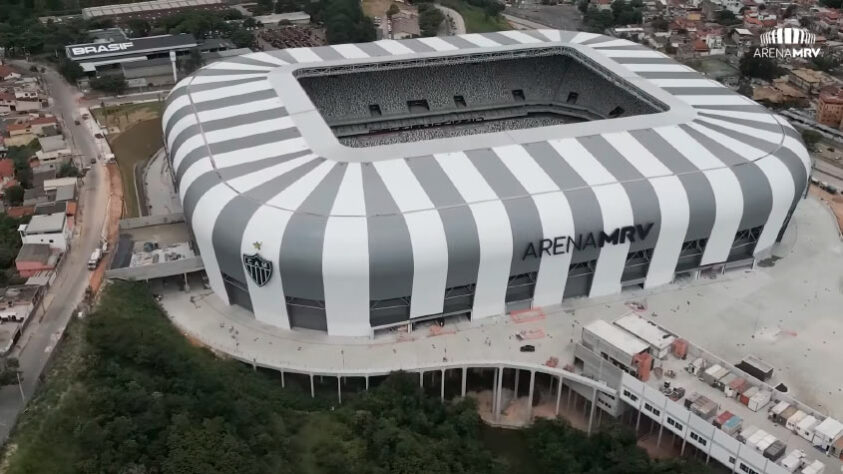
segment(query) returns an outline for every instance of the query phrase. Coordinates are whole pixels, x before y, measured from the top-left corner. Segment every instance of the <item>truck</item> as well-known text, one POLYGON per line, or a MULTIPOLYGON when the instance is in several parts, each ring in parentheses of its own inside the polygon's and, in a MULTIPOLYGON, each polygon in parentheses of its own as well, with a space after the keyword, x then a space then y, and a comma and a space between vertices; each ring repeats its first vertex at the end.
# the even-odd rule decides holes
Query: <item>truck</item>
POLYGON ((87 265, 89 270, 95 270, 98 265, 102 257, 102 251, 98 246, 92 253, 90 257, 87 265))

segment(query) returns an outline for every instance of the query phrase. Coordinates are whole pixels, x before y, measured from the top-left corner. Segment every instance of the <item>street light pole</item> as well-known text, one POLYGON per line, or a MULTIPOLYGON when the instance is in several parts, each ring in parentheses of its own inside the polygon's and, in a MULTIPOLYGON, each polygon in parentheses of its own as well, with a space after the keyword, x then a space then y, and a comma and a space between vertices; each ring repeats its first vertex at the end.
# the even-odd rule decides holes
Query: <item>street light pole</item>
POLYGON ((20 392, 22 403, 26 403, 25 395, 24 394, 20 377, 20 372, 16 370, 16 375, 20 392))

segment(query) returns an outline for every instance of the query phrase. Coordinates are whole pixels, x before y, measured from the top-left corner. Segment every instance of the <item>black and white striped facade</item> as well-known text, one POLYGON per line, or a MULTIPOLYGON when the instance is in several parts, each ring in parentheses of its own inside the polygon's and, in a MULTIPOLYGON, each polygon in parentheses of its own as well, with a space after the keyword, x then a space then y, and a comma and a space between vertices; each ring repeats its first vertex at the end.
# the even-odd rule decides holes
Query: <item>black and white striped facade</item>
POLYGON ((163 120, 166 144, 187 219, 194 233, 212 289, 226 302, 250 308, 258 320, 281 328, 302 327, 326 330, 331 335, 370 335, 373 328, 436 315, 469 312, 474 320, 499 314, 514 307, 557 305, 566 297, 611 295, 631 284, 653 287, 672 282, 676 275, 727 262, 745 262, 768 255, 806 189, 811 162, 798 134, 782 117, 661 54, 629 41, 588 33, 534 30, 304 48, 255 53, 211 64, 176 85, 168 98, 163 120), (300 67, 544 48, 565 48, 582 56, 666 106, 664 113, 366 148, 347 148, 337 141, 291 73, 300 67), (554 237, 606 232, 635 225, 653 225, 646 238, 533 258, 524 256, 529 246, 554 237), (260 287, 249 274, 243 259, 253 254, 268 262, 272 272, 260 287))

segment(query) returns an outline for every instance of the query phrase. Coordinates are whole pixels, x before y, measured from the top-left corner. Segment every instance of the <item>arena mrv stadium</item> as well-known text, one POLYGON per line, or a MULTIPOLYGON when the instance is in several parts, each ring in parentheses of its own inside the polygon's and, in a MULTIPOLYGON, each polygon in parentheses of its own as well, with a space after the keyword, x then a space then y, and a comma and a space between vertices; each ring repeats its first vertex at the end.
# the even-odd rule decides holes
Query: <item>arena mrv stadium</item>
POLYGON ((226 302, 250 309, 258 320, 278 327, 319 329, 332 335, 365 336, 377 329, 435 317, 459 315, 475 320, 517 309, 557 305, 570 298, 609 295, 628 287, 652 288, 706 270, 746 266, 769 256, 806 189, 811 162, 798 134, 782 117, 665 56, 629 41, 588 33, 534 30, 293 49, 249 54, 209 65, 179 83, 171 92, 163 119, 167 149, 182 202, 213 291, 226 302))

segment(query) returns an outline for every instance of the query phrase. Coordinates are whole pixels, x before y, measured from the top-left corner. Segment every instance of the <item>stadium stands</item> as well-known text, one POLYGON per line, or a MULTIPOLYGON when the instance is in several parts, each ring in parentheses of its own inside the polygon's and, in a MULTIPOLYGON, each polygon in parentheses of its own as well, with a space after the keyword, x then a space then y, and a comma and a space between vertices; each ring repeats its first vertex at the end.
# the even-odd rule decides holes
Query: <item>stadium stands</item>
POLYGON ((516 58, 490 58, 486 61, 429 65, 425 63, 409 64, 400 68, 373 69, 354 72, 309 74, 305 69, 297 79, 338 138, 349 146, 366 146, 552 125, 589 120, 622 117, 659 112, 653 105, 613 83, 605 76, 567 53, 516 58))

